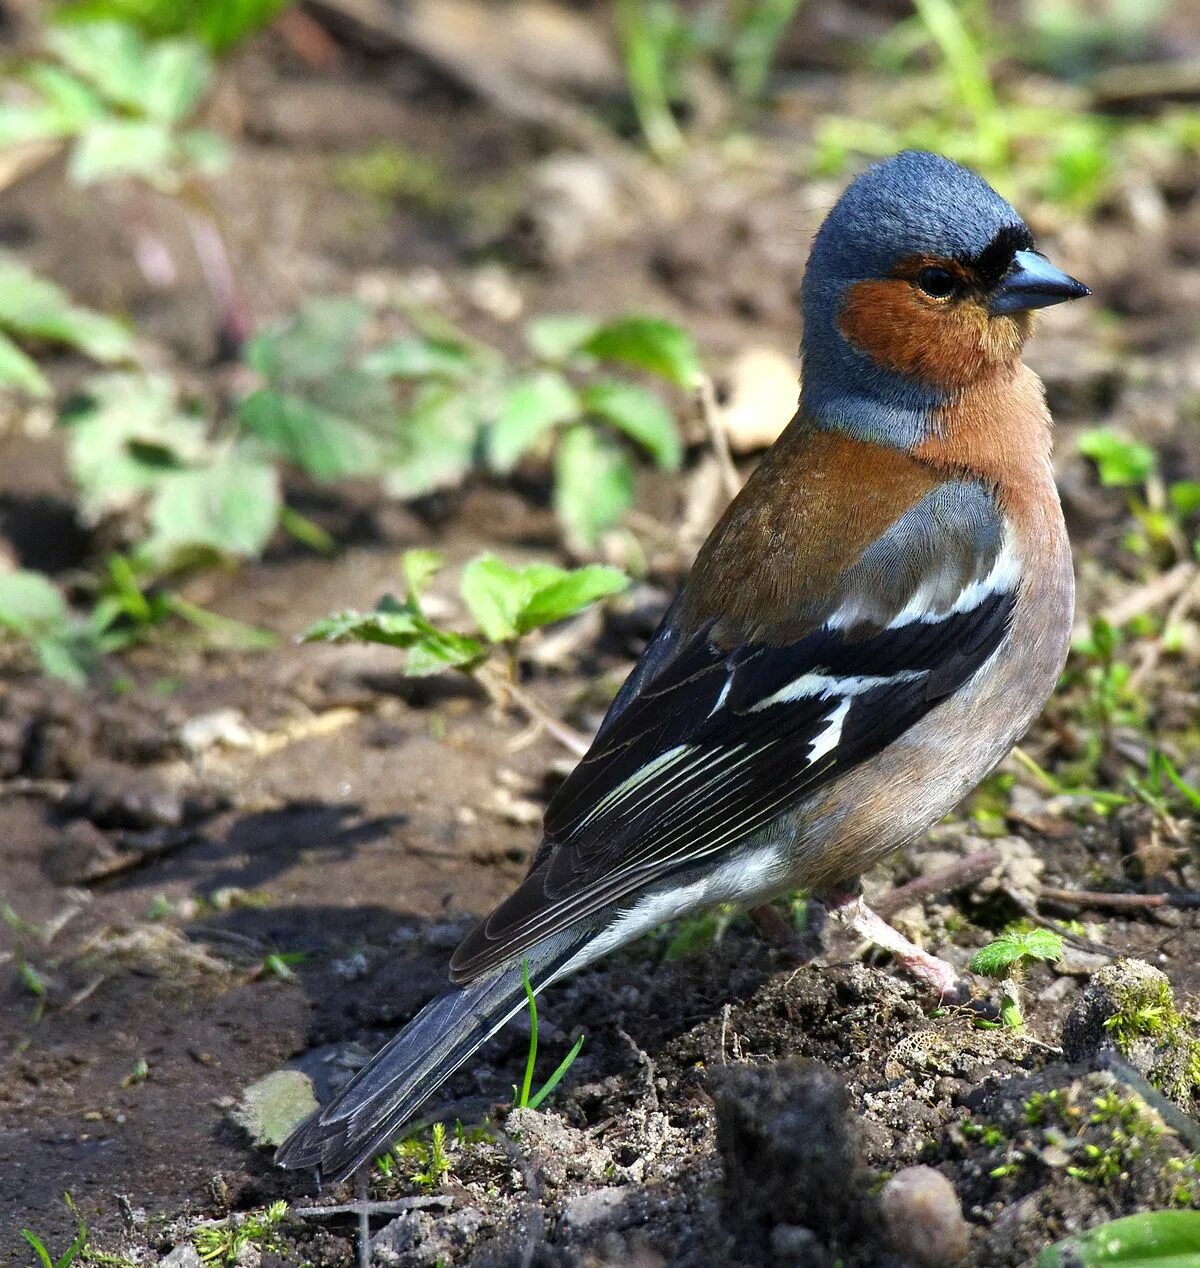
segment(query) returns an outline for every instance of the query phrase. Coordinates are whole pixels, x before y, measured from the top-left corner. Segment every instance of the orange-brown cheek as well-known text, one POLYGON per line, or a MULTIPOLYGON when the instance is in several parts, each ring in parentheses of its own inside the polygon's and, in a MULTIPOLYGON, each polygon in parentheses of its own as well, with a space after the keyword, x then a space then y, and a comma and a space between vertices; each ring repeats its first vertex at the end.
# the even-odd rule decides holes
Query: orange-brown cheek
POLYGON ((936 305, 922 298, 907 280, 886 279, 857 282, 848 289, 839 317, 839 328, 845 337, 883 367, 935 387, 948 389, 961 388, 975 380, 989 365, 1010 361, 1018 355, 1027 332, 1026 319, 990 319, 982 307, 971 299, 936 305))

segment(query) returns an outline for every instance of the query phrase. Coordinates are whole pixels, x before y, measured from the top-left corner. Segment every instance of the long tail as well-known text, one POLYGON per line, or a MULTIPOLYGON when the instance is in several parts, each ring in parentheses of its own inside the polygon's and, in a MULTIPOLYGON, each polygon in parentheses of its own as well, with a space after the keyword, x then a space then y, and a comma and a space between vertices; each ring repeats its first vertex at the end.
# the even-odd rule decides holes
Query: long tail
MULTIPOLYGON (((435 1090, 526 1003, 520 962, 448 992, 430 1002, 400 1033, 390 1040, 330 1103, 299 1127, 277 1150, 275 1162, 284 1167, 318 1169, 323 1179, 334 1181, 345 1178, 364 1162, 387 1149, 399 1137, 401 1129, 435 1090)), ((573 938, 527 952, 531 986, 537 992, 567 963, 579 943, 573 938)))

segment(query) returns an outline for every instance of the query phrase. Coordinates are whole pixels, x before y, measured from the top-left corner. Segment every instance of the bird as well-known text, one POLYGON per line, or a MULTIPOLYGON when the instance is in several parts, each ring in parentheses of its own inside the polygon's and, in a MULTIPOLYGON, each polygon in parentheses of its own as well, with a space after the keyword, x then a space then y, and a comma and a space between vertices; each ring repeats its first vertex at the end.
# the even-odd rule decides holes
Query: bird
POLYGON ((538 990, 668 921, 720 902, 757 910, 788 891, 806 888, 829 912, 945 995, 959 986, 954 970, 894 931, 862 901, 860 875, 948 813, 1010 750, 1046 705, 1065 663, 1075 603, 1072 558, 1051 464, 1051 420, 1041 382, 1020 356, 1040 309, 1089 295, 1089 289, 1048 262, 1018 212, 977 174, 942 155, 905 150, 867 168, 850 183, 814 235, 803 283, 800 395, 795 416, 725 510, 579 762, 547 804, 542 841, 521 884, 469 933, 449 961, 449 985, 280 1147, 275 1161, 337 1181, 389 1146, 432 1093, 527 1002, 525 986, 538 990))

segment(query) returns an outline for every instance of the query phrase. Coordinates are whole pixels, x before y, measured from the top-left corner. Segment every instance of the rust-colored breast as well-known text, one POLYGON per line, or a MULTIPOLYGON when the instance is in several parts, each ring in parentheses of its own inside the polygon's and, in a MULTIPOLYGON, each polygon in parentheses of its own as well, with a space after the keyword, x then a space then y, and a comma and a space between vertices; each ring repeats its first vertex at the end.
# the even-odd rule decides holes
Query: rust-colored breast
POLYGON ((905 511, 927 494, 942 479, 933 468, 904 452, 813 428, 806 419, 798 416, 760 464, 702 547, 689 581, 683 616, 684 630, 694 630, 711 618, 719 618, 717 636, 731 642, 763 637, 779 643, 799 637, 825 619, 828 598, 839 575, 905 511))

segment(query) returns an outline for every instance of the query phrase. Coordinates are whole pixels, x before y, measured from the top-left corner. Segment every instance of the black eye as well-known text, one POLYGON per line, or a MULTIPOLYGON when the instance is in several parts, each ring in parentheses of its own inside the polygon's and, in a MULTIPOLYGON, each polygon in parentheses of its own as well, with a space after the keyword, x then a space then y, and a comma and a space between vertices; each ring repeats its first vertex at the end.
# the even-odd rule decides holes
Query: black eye
POLYGON ((930 266, 922 269, 916 276, 917 285, 930 296, 936 298, 946 298, 955 292, 958 284, 956 278, 946 269, 935 266, 930 266))

